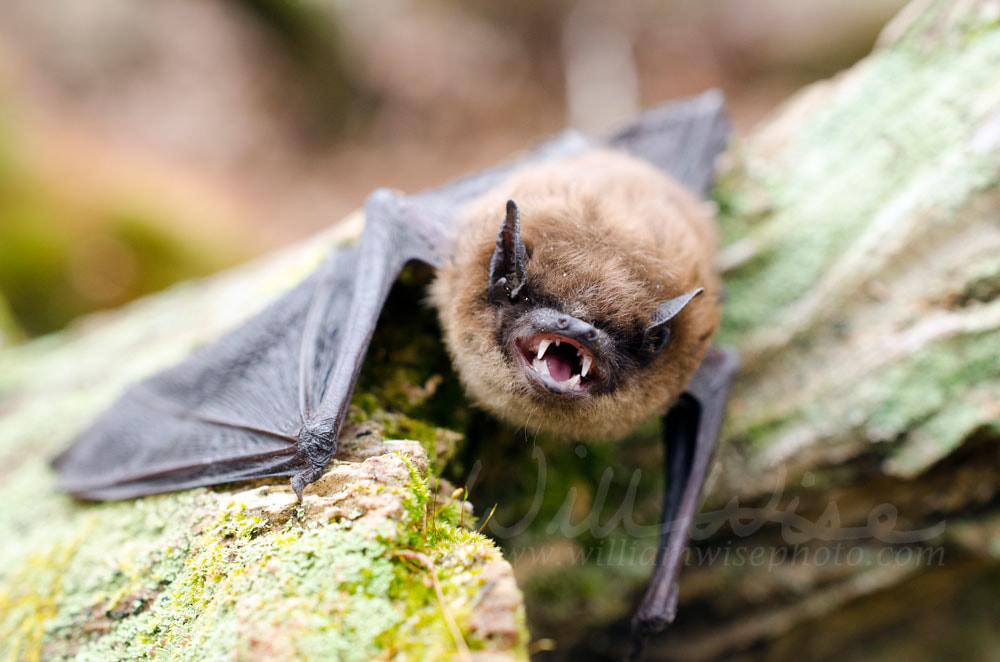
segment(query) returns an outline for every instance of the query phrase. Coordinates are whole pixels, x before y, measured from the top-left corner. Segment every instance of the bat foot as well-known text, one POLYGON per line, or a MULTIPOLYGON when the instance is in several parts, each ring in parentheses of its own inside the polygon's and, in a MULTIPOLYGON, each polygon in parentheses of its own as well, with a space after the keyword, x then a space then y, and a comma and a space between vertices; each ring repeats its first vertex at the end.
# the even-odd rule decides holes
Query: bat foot
POLYGON ((674 619, 664 615, 652 616, 637 614, 632 618, 632 632, 634 637, 640 637, 644 638, 662 632, 674 619))
POLYGON ((640 611, 633 616, 631 623, 632 640, 631 651, 626 659, 630 662, 638 662, 642 660, 649 637, 663 631, 673 620, 673 614, 658 614, 654 615, 644 614, 640 611))
POLYGON ((294 476, 290 481, 291 487, 296 495, 297 501, 300 505, 303 500, 303 493, 306 486, 308 484, 300 474, 294 476))

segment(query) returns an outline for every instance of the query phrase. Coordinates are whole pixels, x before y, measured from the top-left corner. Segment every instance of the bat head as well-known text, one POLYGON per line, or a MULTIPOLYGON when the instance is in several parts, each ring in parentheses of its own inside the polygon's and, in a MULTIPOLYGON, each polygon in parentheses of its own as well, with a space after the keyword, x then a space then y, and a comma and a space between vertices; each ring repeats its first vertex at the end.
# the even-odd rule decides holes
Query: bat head
MULTIPOLYGON (((713 245, 697 226, 703 217, 687 218, 663 203, 665 178, 650 168, 622 165, 617 155, 594 163, 595 183, 580 190, 588 169, 551 170, 528 174, 508 190, 516 195, 497 217, 495 205, 471 212, 475 220, 459 237, 454 262, 442 269, 431 293, 440 314, 447 344, 466 389, 483 407, 512 423, 580 439, 623 436, 648 415, 665 412, 693 374, 718 323, 718 281, 712 269, 713 245)), ((681 192, 668 182, 668 198, 681 192)))
POLYGON ((498 309, 497 333, 501 344, 515 365, 521 368, 529 384, 543 397, 555 402, 612 392, 625 374, 652 362, 666 346, 670 333, 670 322, 703 288, 697 289, 659 304, 641 334, 628 338, 621 330, 604 328, 563 311, 560 307, 548 304, 545 297, 528 286, 525 264, 526 252, 520 232, 519 209, 515 199, 506 203, 506 218, 501 226, 491 260, 488 287, 490 303, 498 309))

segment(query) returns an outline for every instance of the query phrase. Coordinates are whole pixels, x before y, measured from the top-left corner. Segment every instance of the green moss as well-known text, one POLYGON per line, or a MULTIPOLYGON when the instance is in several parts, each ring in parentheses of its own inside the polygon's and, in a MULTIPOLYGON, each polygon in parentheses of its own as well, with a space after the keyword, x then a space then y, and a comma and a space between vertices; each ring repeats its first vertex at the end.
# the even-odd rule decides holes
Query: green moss
POLYGON ((4 615, 0 621, 0 641, 6 642, 7 660, 42 660, 42 646, 47 624, 59 613, 58 605, 62 592, 62 573, 73 553, 74 544, 70 543, 49 546, 45 551, 29 554, 22 564, 4 577, 4 587, 0 589, 0 614, 4 615))
MULTIPOLYGON (((460 624, 467 623, 478 584, 469 577, 482 560, 500 558, 487 539, 457 525, 457 508, 434 508, 426 480, 407 459, 412 472, 406 518, 373 534, 348 522, 314 526, 293 519, 278 528, 234 505, 211 515, 211 508, 185 514, 202 524, 191 527, 164 526, 176 536, 155 549, 141 543, 95 566, 93 556, 85 563, 77 544, 62 543, 28 555, 5 576, 0 599, 0 647, 7 656, 24 659, 56 659, 79 655, 86 659, 140 660, 163 655, 182 660, 220 659, 239 651, 251 656, 291 658, 321 655, 347 660, 367 660, 393 650, 423 651, 434 658, 452 653, 454 644, 442 620, 436 593, 424 585, 427 570, 394 555, 397 550, 416 550, 439 562, 438 577, 453 615, 460 624), (448 558, 464 554, 469 561, 449 564, 448 558), (102 566, 103 570, 90 576, 89 591, 79 582, 102 566), (278 634, 259 640, 255 633, 272 632, 279 625, 278 634)), ((137 501, 142 517, 122 505, 108 507, 124 516, 127 532, 152 516, 185 515, 170 508, 171 496, 137 501)), ((92 517, 89 527, 80 530, 76 542, 92 540, 97 525, 92 517)), ((200 489, 191 505, 210 496, 200 489)))
MULTIPOLYGON (((460 525, 460 511, 456 502, 450 500, 442 506, 428 485, 426 479, 409 459, 399 455, 408 467, 410 478, 405 504, 407 516, 393 541, 397 573, 389 593, 405 604, 407 616, 403 629, 383 634, 382 643, 389 653, 403 653, 416 659, 440 659, 454 653, 446 643, 452 636, 440 612, 446 608, 463 633, 465 643, 472 651, 489 648, 489 643, 475 638, 467 625, 474 614, 476 592, 469 589, 480 585, 473 578, 483 567, 482 561, 500 559, 498 550, 487 538, 460 525), (395 553, 400 551, 417 552, 433 560, 433 569, 395 553), (418 582, 420 575, 433 571, 446 602, 441 603, 430 578, 418 582), (468 560, 479 560, 470 565, 468 560)), ((515 649, 523 656, 527 633, 522 624, 521 642, 515 649)))
POLYGON ((438 426, 462 432, 469 421, 462 390, 441 339, 441 333, 435 313, 425 302, 432 273, 430 269, 414 265, 406 268, 391 291, 380 318, 359 379, 357 390, 366 398, 373 397, 382 409, 400 413, 414 421, 432 421, 438 426))
POLYGON ((423 421, 403 416, 388 419, 385 429, 386 437, 392 439, 409 439, 421 442, 427 448, 429 456, 433 456, 434 450, 433 445, 437 435, 438 428, 423 421))
POLYGON ((368 420, 375 414, 378 407, 378 400, 374 394, 368 392, 364 392, 359 389, 352 395, 351 407, 349 411, 349 420, 356 422, 363 422, 368 420))
MULTIPOLYGON (((372 530, 361 520, 319 524, 301 516, 277 527, 218 492, 198 490, 113 504, 81 507, 49 491, 23 512, 6 511, 0 519, 0 529, 15 530, 23 516, 35 523, 14 547, 4 546, 0 571, 0 659, 44 659, 143 660, 155 656, 183 660, 221 659, 233 656, 293 659, 328 655, 347 660, 366 660, 396 651, 429 651, 435 659, 453 654, 455 644, 443 622, 437 595, 425 586, 427 570, 394 555, 399 550, 419 551, 434 560, 451 613, 466 633, 478 584, 474 577, 483 563, 501 558, 490 541, 460 526, 457 505, 440 506, 417 467, 406 457, 411 479, 405 490, 406 516, 372 530)), ((26 493, 44 472, 39 465, 37 472, 21 470, 3 489, 4 495, 26 493)))
POLYGON ((396 453, 406 465, 410 474, 409 491, 404 502, 408 515, 406 527, 401 535, 405 547, 423 553, 440 554, 443 548, 468 539, 467 530, 459 526, 460 512, 458 505, 452 500, 441 506, 437 498, 437 483, 433 491, 428 487, 427 480, 417 469, 410 459, 403 455, 396 453))
MULTIPOLYGON (((188 520, 199 496, 187 493, 175 499, 157 497, 136 502, 135 508, 114 504, 98 509, 87 508, 79 511, 69 508, 65 496, 38 500, 46 503, 27 516, 46 524, 27 529, 19 547, 5 550, 5 571, 0 577, 0 603, 33 606, 30 611, 0 608, 0 650, 18 659, 32 649, 46 659, 60 659, 71 654, 90 638, 97 637, 112 629, 115 623, 147 608, 150 599, 183 568, 183 552, 187 547, 184 536, 171 531, 167 525, 174 518, 188 520), (102 516, 115 523, 112 527, 102 523, 102 516)), ((4 521, 5 530, 16 523, 4 521)))

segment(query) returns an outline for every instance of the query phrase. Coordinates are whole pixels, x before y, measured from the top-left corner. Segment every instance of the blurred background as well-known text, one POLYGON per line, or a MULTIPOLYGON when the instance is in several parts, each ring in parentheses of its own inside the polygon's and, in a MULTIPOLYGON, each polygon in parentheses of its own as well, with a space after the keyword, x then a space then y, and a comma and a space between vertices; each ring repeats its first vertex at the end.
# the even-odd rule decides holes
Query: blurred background
POLYGON ((829 2, 702 0, 603 2, 599 0, 505 1, 383 0, 377 3, 305 0, 62 0, 58 3, 6 0, 0 4, 0 344, 51 332, 87 312, 112 307, 185 278, 206 274, 305 236, 338 221, 378 185, 413 191, 495 162, 568 125, 591 131, 605 130, 642 107, 716 86, 727 93, 737 132, 745 132, 797 88, 849 66, 869 50, 882 26, 904 3, 900 0, 838 0, 829 2))

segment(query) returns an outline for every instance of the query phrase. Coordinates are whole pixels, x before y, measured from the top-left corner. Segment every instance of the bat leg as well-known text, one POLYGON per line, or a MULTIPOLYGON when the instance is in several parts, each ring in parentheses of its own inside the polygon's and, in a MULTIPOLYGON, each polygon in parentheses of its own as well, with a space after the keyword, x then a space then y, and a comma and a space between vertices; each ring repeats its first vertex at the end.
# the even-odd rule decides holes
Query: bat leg
POLYGON ((629 660, 641 660, 647 638, 662 630, 674 620, 677 606, 678 578, 685 549, 716 444, 732 381, 739 367, 739 358, 734 350, 726 348, 710 348, 687 390, 665 417, 663 436, 665 448, 665 489, 660 540, 653 577, 641 603, 632 620, 633 647, 629 660))

